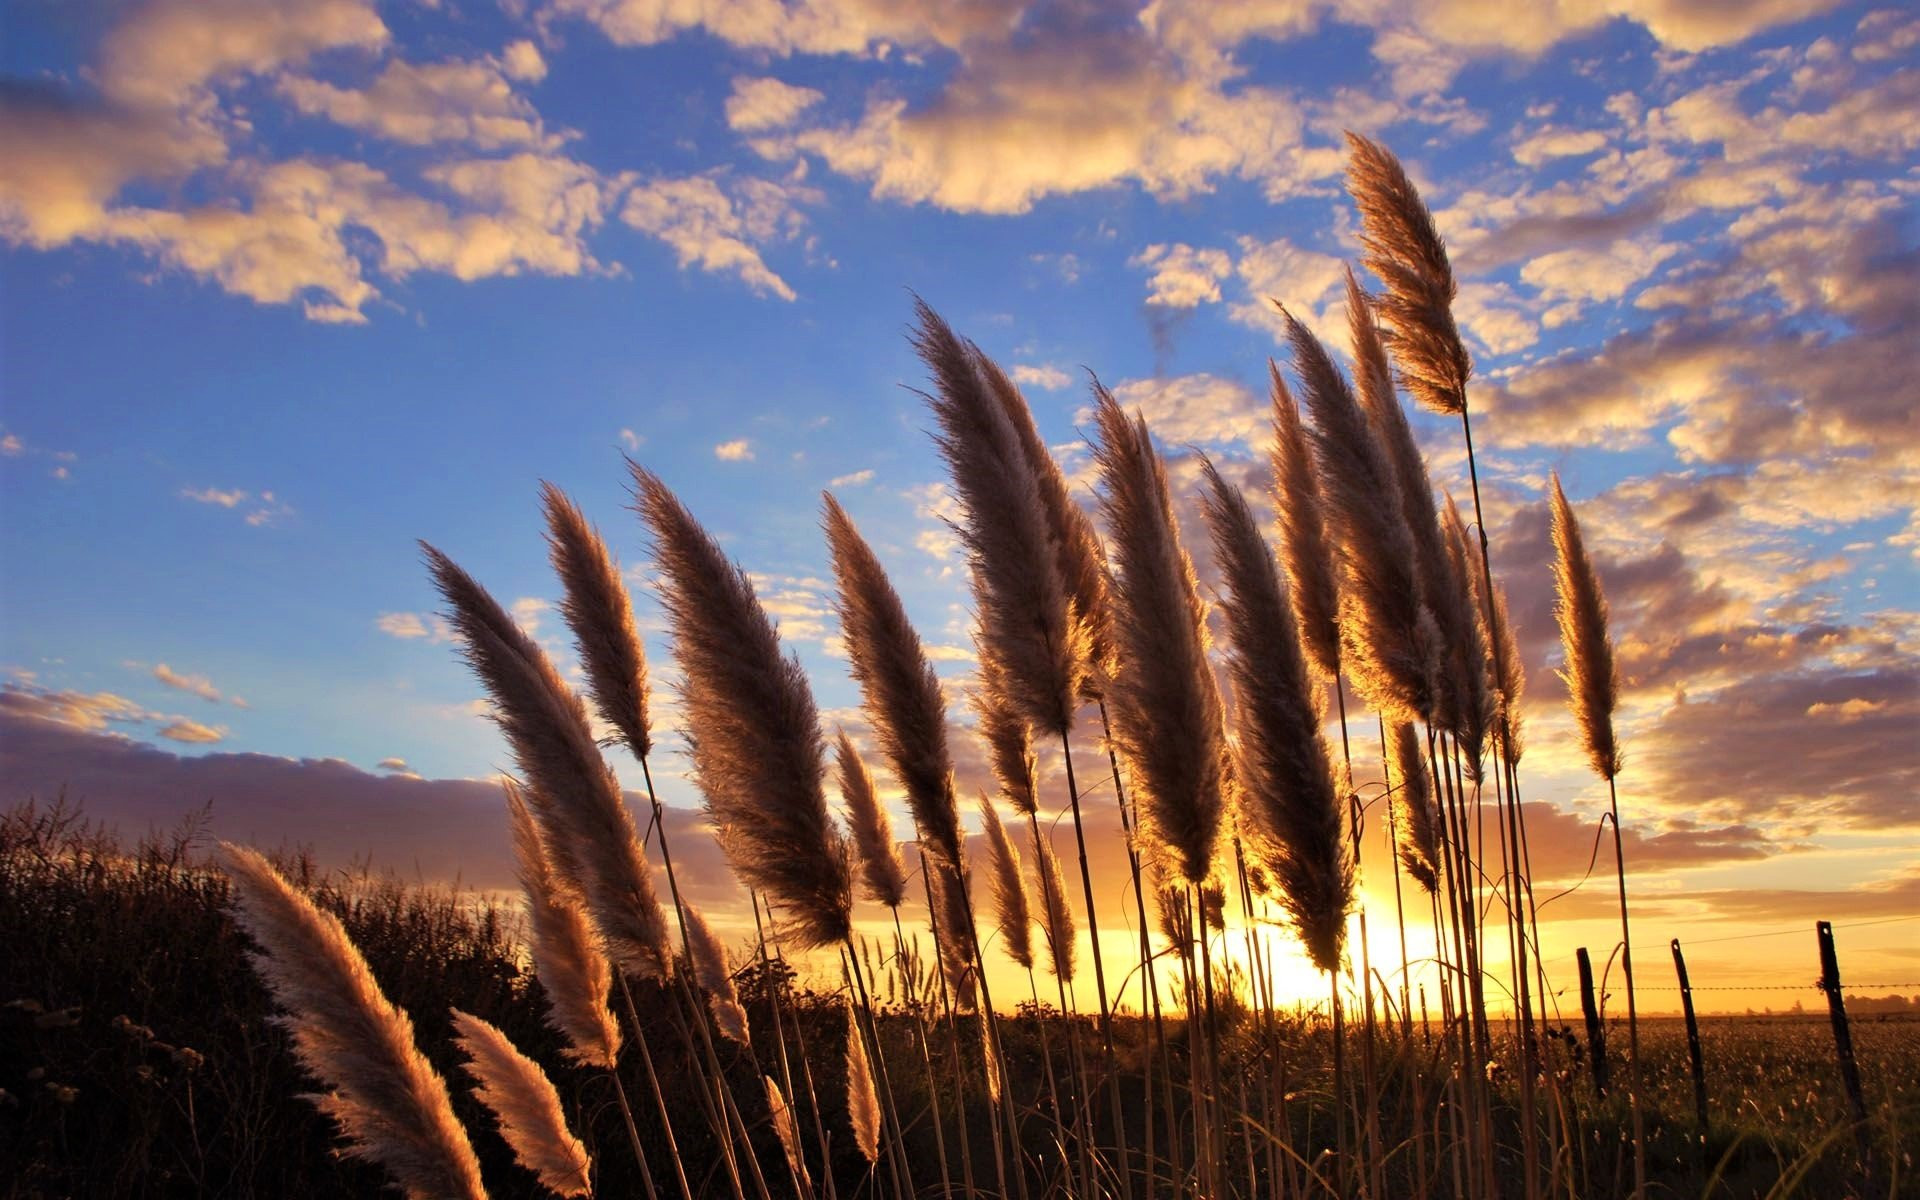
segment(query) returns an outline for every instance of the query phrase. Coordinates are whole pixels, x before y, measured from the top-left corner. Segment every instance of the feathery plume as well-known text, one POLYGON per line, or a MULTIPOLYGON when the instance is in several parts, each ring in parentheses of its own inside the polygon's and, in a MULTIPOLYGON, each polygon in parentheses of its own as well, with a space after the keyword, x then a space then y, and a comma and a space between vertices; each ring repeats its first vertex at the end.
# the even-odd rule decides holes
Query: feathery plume
POLYGON ((1377 143, 1351 132, 1346 135, 1350 150, 1346 184, 1361 213, 1365 264, 1386 285, 1380 303, 1403 384, 1424 407, 1449 415, 1464 413, 1472 360, 1461 342, 1451 308, 1456 286, 1446 250, 1430 213, 1396 157, 1377 143))
POLYGON ((1228 668, 1233 685, 1237 733, 1234 778, 1244 811, 1258 834, 1251 847, 1280 884, 1280 899, 1318 969, 1337 969, 1354 888, 1354 870, 1347 834, 1346 807, 1335 786, 1328 750, 1322 735, 1319 699, 1298 639, 1288 594, 1278 576, 1274 559, 1242 494, 1206 461, 1203 509, 1227 594, 1222 602, 1229 642, 1228 668))
POLYGON ((1505 739, 1506 752, 1511 762, 1518 762, 1524 751, 1524 727, 1521 700, 1525 687, 1525 667, 1512 626, 1504 587, 1497 580, 1494 584, 1488 640, 1501 668, 1498 675, 1499 701, 1497 718, 1501 723, 1505 739))
POLYGON ((1009 838, 992 802, 983 793, 979 804, 988 841, 988 859, 994 899, 1006 952, 1020 967, 1032 969, 1031 927, 1032 921, 1023 879, 1019 853, 1009 838))
POLYGON ((1180 543, 1163 466, 1142 418, 1129 418, 1105 387, 1094 383, 1100 439, 1093 452, 1103 480, 1102 507, 1108 522, 1116 572, 1112 597, 1117 664, 1110 691, 1114 741, 1131 766, 1144 832, 1191 883, 1201 882, 1210 874, 1222 813, 1222 708, 1207 655, 1205 615, 1191 563, 1180 543))
POLYGON ((562 1053, 577 1061, 609 1069, 615 1065, 623 1036, 608 1006, 612 972, 596 941, 584 905, 574 888, 555 874, 547 858, 536 821, 518 787, 509 780, 505 786, 518 874, 528 905, 534 968, 550 1005, 549 1020, 568 1041, 562 1053))
POLYGON ((844 941, 851 929, 852 883, 849 850, 829 814, 824 793, 824 759, 816 705, 798 659, 782 655, 778 636, 747 579, 656 474, 634 464, 637 509, 652 531, 663 597, 683 675, 680 689, 695 777, 726 854, 737 875, 779 904, 791 936, 803 949, 844 941))
POLYGON ((1491 635, 1486 623, 1481 572, 1476 570, 1466 523, 1450 493, 1445 501, 1441 524, 1447 548, 1447 572, 1455 597, 1455 636, 1448 639, 1445 685, 1452 696, 1448 706, 1472 783, 1483 782, 1486 738, 1496 717, 1489 651, 1491 635))
POLYGON ((1170 944, 1183 953, 1195 942, 1189 891, 1182 885, 1167 885, 1163 875, 1155 890, 1157 921, 1162 934, 1170 944))
POLYGON ((923 854, 922 865, 933 894, 930 918, 937 933, 940 962, 956 1011, 971 1011, 975 1006, 975 963, 972 944, 969 938, 971 899, 963 878, 941 859, 923 854))
POLYGON ((918 302, 914 347, 935 377, 936 390, 927 400, 941 428, 935 440, 952 477, 964 515, 956 530, 968 551, 982 646, 1006 667, 1007 696, 1020 717, 1040 733, 1055 737, 1070 729, 1080 688, 1081 665, 1087 661, 1087 624, 1079 619, 1062 568, 1058 535, 1050 522, 1042 486, 1022 445, 1020 434, 983 373, 984 354, 958 337, 925 302, 918 302))
POLYGON ((1551 475, 1550 492, 1552 513, 1551 532, 1555 550, 1556 611, 1566 660, 1561 672, 1568 686, 1570 702, 1591 765, 1602 778, 1613 779, 1622 766, 1612 718, 1617 701, 1618 679, 1612 643, 1608 630, 1608 608, 1596 571, 1585 547, 1578 523, 1555 472, 1551 475))
POLYGON ((547 1189, 565 1198, 591 1195, 591 1160, 584 1146, 569 1130, 559 1096, 541 1066, 521 1053, 499 1029, 484 1020, 455 1008, 451 1016, 458 1046, 470 1057, 464 1068, 479 1084, 475 1095, 496 1116, 502 1136, 513 1150, 517 1163, 533 1172, 547 1189))
POLYGON ((1329 543, 1310 446, 1297 403, 1288 390, 1276 363, 1268 360, 1275 440, 1271 458, 1275 501, 1288 586, 1301 639, 1322 674, 1330 678, 1340 673, 1338 608, 1339 598, 1333 551, 1329 543))
POLYGON ((988 386, 1005 410, 1037 482, 1038 490, 1059 547, 1061 572, 1073 603, 1074 614, 1084 626, 1085 674, 1081 681, 1081 692, 1091 699, 1103 694, 1113 650, 1107 601, 1108 583, 1104 553, 1090 517, 1072 498, 1061 470, 1039 434, 1028 403, 997 363, 983 355, 976 355, 976 362, 988 386))
POLYGON ((1049 839, 1042 835, 1035 838, 1036 859, 1034 869, 1036 889, 1039 893, 1042 918, 1041 925, 1048 947, 1052 969, 1061 981, 1072 983, 1077 963, 1077 931, 1060 864, 1049 839))
POLYGON ((1415 548, 1400 505, 1382 501, 1399 493, 1395 476, 1350 388, 1318 338, 1291 314, 1284 314, 1305 404, 1314 419, 1311 434, 1325 517, 1338 556, 1342 664, 1371 707, 1395 719, 1429 717, 1432 711, 1432 664, 1439 632, 1423 603, 1415 569, 1415 548))
POLYGON ((986 1013, 982 1011, 976 1024, 979 1032, 989 1103, 996 1105, 1001 1102, 1004 1084, 999 1056, 996 1052, 992 1028, 986 1013))
POLYGON ((873 552, 836 500, 828 493, 824 497, 825 524, 837 587, 836 604, 855 679, 860 686, 871 725, 913 812, 921 846, 960 868, 960 825, 946 730, 945 705, 940 683, 898 595, 873 552))
POLYGON ((1033 815, 1037 810, 1037 760, 1033 750, 1030 728, 1013 711, 1006 695, 1002 669, 990 656, 982 654, 978 667, 978 683, 971 696, 978 718, 977 729, 989 752, 990 765, 999 785, 1000 794, 1021 816, 1033 815))
POLYGON ((1394 391, 1391 370, 1371 304, 1348 269, 1345 280, 1349 322, 1355 365, 1355 393, 1391 475, 1415 555, 1413 565, 1422 600, 1439 634, 1429 666, 1435 719, 1452 731, 1459 732, 1463 721, 1455 708, 1457 689, 1441 659, 1449 652, 1458 656, 1476 618, 1471 600, 1449 573, 1448 547, 1425 462, 1406 415, 1394 391))
POLYGON ((562 614, 572 632, 587 680, 587 690, 602 719, 618 730, 636 759, 644 759, 652 748, 648 715, 647 668, 628 593, 607 546, 576 505, 558 487, 546 482, 541 490, 548 523, 547 537, 551 562, 564 587, 562 614))
POLYGON ((557 875, 579 889, 611 958, 624 970, 646 976, 664 975, 673 961, 667 921, 630 814, 619 787, 593 739, 583 705, 561 680, 545 655, 476 581, 435 547, 421 543, 437 588, 450 606, 451 623, 463 639, 463 654, 494 700, 494 719, 506 736, 529 789, 531 805, 542 826, 542 844, 557 875))
POLYGON ((386 998, 339 921, 293 887, 257 851, 222 842, 223 863, 234 884, 240 922, 262 949, 253 961, 279 1005, 301 1066, 333 1090, 310 1100, 337 1123, 347 1142, 346 1155, 381 1164, 409 1197, 434 1200, 450 1197, 485 1198, 478 1161, 451 1105, 446 1084, 416 1047, 411 1019, 386 998))
POLYGON ((1434 808, 1426 765, 1415 729, 1410 722, 1395 723, 1388 745, 1390 770, 1394 781, 1390 799, 1395 818, 1396 850, 1404 867, 1420 886, 1431 895, 1437 890, 1442 853, 1439 835, 1439 817, 1434 808))
POLYGON ((763 1076, 772 1126, 779 1141, 791 1170, 807 1189, 811 1191, 811 1181, 806 1166, 796 1118, 777 1082, 769 1076, 763 1076))
POLYGON ((751 1046, 747 1015, 740 1002, 733 978, 728 969, 724 946, 699 910, 690 904, 683 904, 687 925, 688 944, 694 979, 708 995, 710 1008, 719 1032, 725 1037, 741 1046, 751 1046))
POLYGON ((854 1010, 849 1005, 846 1058, 848 1111, 856 1148, 870 1164, 876 1163, 879 1156, 880 1110, 877 1091, 868 1053, 861 1035, 854 1010))
POLYGON ((872 901, 894 909, 904 901, 906 883, 906 869, 900 855, 889 814, 878 798, 872 777, 851 741, 844 732, 839 732, 836 745, 836 771, 838 783, 847 808, 848 825, 860 864, 865 894, 872 901))

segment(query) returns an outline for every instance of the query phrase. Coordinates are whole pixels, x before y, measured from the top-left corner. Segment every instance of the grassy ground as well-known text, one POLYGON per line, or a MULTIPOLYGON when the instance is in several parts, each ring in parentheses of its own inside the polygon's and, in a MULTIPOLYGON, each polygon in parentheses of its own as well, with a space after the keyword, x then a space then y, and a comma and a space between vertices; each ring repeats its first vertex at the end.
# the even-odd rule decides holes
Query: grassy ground
MULTIPOLYGON (((124 848, 65 809, 22 806, 0 816, 0 1197, 373 1195, 384 1178, 375 1168, 335 1158, 333 1130, 300 1095, 314 1086, 298 1072, 228 911, 226 883, 195 860, 193 830, 124 848)), ((1656 1195, 1763 1197, 1803 1166, 1794 1194, 1812 1197, 1919 1195, 1911 1148, 1920 1132, 1920 1021, 1864 1018, 1854 1028, 1874 1124, 1872 1175, 1860 1174, 1824 1018, 1709 1019, 1703 1032, 1713 1126, 1703 1142, 1694 1121, 1684 1039, 1678 1021, 1652 1020, 1645 1029, 1656 1195)), ((513 917, 468 897, 404 886, 366 874, 325 875, 294 855, 282 865, 345 923, 389 995, 413 1015, 423 1050, 449 1078, 495 1197, 540 1195, 469 1095, 451 1047, 446 1011, 455 1003, 496 1023, 554 1075, 576 1131, 594 1152, 601 1196, 642 1194, 606 1078, 562 1066, 539 987, 518 957, 513 917)), ((891 1194, 852 1151, 844 1108, 844 1009, 835 995, 797 993, 840 1196, 891 1194)), ((938 1194, 938 1159, 911 995, 924 993, 896 975, 882 982, 886 1054, 919 1194, 938 1194)), ((1433 1057, 1416 1032, 1413 1044, 1381 1044, 1381 1130, 1393 1195, 1413 1195, 1414 1116, 1439 1113, 1433 1057)), ((1334 1139, 1325 1027, 1288 1019, 1278 1031, 1287 1077, 1287 1146, 1306 1164, 1322 1163, 1334 1139)), ((1568 1167, 1576 1196, 1620 1196, 1630 1172, 1623 1101, 1594 1099, 1586 1072, 1573 1067, 1560 1084, 1579 1150, 1568 1167)), ((1012 1092, 1022 1112, 1034 1195, 1054 1194, 1063 1152, 1045 1082, 1041 1024, 1031 1013, 1005 1022, 1012 1092)), ((663 1016, 664 998, 643 988, 637 993, 694 1189, 718 1196, 728 1190, 685 1081, 696 1076, 663 1016)), ((974 1035, 963 1033, 973 1176, 983 1192, 997 1190, 974 1035)), ((1131 1146, 1144 1145, 1146 1030, 1137 1020, 1118 1029, 1131 1146)), ((1269 1170, 1286 1157, 1256 1134, 1230 1144, 1230 1181, 1241 1194, 1275 1194, 1269 1170)), ((1243 1016, 1224 1036, 1225 1078, 1253 1088, 1272 1044, 1243 1016)), ((761 1062, 776 1071, 769 980, 751 969, 740 978, 761 1062)), ((932 1033, 951 1175, 962 1175, 945 1033, 932 1033)), ((790 1190, 763 1113, 748 1109, 774 1196, 790 1190)), ((1185 1033, 1170 1031, 1181 1145, 1192 1144, 1184 1074, 1185 1033)), ((742 1055, 729 1065, 736 1096, 757 1096, 752 1065, 742 1055)), ((643 1105, 640 1124, 656 1165, 667 1155, 655 1115, 643 1105)), ((1045 1026, 1061 1072, 1066 1028, 1055 1018, 1045 1026)), ((1504 1144, 1514 1145, 1512 1096, 1503 1093, 1504 1144)), ((1429 1162, 1438 1196, 1449 1194, 1445 1165, 1429 1162)), ((1170 1149, 1158 1110, 1155 1143, 1163 1159, 1170 1149)), ((805 1100, 801 1125, 820 1168, 805 1100)))

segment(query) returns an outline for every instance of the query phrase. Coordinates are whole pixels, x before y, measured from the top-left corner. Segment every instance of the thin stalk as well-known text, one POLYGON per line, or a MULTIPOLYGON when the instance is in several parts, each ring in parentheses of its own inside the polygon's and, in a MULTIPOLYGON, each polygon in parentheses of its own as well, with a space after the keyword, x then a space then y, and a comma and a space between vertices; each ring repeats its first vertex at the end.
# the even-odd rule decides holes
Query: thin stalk
POLYGON ((649 1166, 641 1144, 630 1103, 617 1069, 610 1068, 608 1074, 613 1084, 626 1129, 640 1170, 643 1186, 648 1200, 659 1200, 649 1166))
MULTIPOLYGON (((823 1172, 826 1176, 830 1200, 837 1194, 833 1176, 831 1152, 810 1070, 803 1056, 802 1064, 805 1087, 812 1115, 812 1121, 820 1151, 823 1172)), ((784 980, 779 988, 768 987, 769 1002, 774 1018, 776 1043, 783 1086, 788 1096, 796 1095, 786 1043, 780 994, 786 987, 784 980)), ((761 918, 760 898, 756 890, 749 889, 749 897, 756 925, 756 947, 765 981, 772 981, 771 961, 767 952, 766 930, 761 918)))
POLYGON ((889 1159, 897 1196, 904 1198, 914 1194, 910 1163, 905 1147, 905 1132, 894 1103, 889 1075, 885 1069, 877 1021, 860 967, 860 962, 850 931, 844 943, 843 970, 850 988, 851 1000, 856 1006, 856 1023, 868 1045, 870 1058, 880 1071, 886 1106, 886 1122, 890 1127, 889 1159))
MULTIPOLYGON (((946 956, 943 948, 940 921, 931 882, 931 868, 923 855, 921 869, 934 945, 935 976, 941 1005, 947 1022, 950 1060, 955 1082, 962 1173, 967 1194, 971 1198, 976 1192, 974 1180, 966 1098, 966 1079, 963 1062, 960 1055, 957 1010, 948 988, 945 969, 946 956)), ((1000 1181, 1003 1196, 1005 1192, 1004 1170, 1000 1181)))
MULTIPOLYGON (((939 1104, 937 1080, 935 1076, 924 1014, 920 1012, 916 1002, 914 1006, 916 1029, 927 1079, 930 1111, 934 1131, 941 1186, 944 1192, 951 1188, 951 1175, 945 1140, 943 1115, 939 1104)), ((904 965, 905 945, 904 932, 898 905, 890 906, 896 933, 895 963, 904 965)), ((964 1109, 961 1116, 964 1122, 964 1109)))
POLYGON ((1622 962, 1628 1002, 1630 1099, 1634 1137, 1635 1200, 1645 1200, 1647 1187, 1645 1134, 1642 1098, 1642 1080, 1637 1022, 1637 1005, 1632 963, 1628 905, 1624 868, 1624 855, 1618 811, 1617 792, 1614 776, 1608 776, 1610 816, 1616 859, 1617 881, 1622 933, 1622 962))
MULTIPOLYGON (((643 1065, 661 1120, 661 1125, 683 1200, 692 1200, 692 1195, 672 1127, 670 1111, 665 1101, 624 972, 616 968, 614 972, 633 1033, 633 1041, 639 1051, 643 1065)), ((735 1176, 734 1189, 737 1200, 745 1200, 735 1176)))

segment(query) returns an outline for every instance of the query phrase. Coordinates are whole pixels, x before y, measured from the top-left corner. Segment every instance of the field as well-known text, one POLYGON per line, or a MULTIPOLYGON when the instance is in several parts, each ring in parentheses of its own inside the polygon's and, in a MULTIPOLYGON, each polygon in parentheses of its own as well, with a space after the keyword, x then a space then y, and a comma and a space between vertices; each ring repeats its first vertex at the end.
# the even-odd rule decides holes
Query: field
MULTIPOLYGON (((66 808, 21 805, 0 816, 0 960, 9 964, 0 1028, 0 1194, 15 1200, 47 1197, 372 1195, 382 1184, 380 1168, 335 1157, 332 1124, 301 1097, 309 1090, 282 1031, 267 1022, 273 1006, 247 961, 247 940, 233 923, 229 885, 206 865, 191 831, 125 849, 66 808)), ((1852 1028, 1875 1125, 1876 1173, 1871 1184, 1857 1172, 1825 1016, 1704 1017, 1702 1035, 1714 1126, 1704 1150, 1695 1143, 1683 1026, 1676 1019, 1648 1019, 1644 1027, 1658 1194, 1688 1197, 1916 1195, 1912 1145, 1920 1113, 1920 1022, 1900 1017, 1856 1019, 1852 1028), (1775 1193, 1776 1183, 1800 1166, 1810 1169, 1791 1189, 1775 1193)), ((545 1000, 524 959, 517 917, 465 896, 408 887, 373 876, 323 873, 294 857, 286 865, 326 910, 340 914, 388 993, 415 1016, 422 1044, 443 1071, 455 1070, 445 1014, 455 1002, 495 1022, 531 1053, 554 1062, 558 1039, 541 1018, 545 1000)), ((637 1194, 618 1111, 596 1071, 556 1070, 570 1123, 596 1155, 599 1195, 637 1194)), ((1583 1126, 1572 1191, 1581 1196, 1617 1195, 1627 1177, 1628 1127, 1621 1104, 1595 1104, 1585 1069, 1575 1069, 1565 1090, 1583 1126)), ((1283 1034, 1297 1088, 1290 1114, 1296 1151, 1309 1160, 1331 1144, 1324 1021, 1313 1014, 1283 1034)), ((1037 1020, 1007 1021, 1008 1053, 1039 1179, 1059 1171, 1057 1148, 1048 1146, 1037 1020)), ((928 1169, 936 1158, 922 1079, 894 1080, 903 1114, 920 1114, 909 1134, 921 1194, 937 1194, 928 1169)), ((793 1000, 814 1047, 844 1039, 845 997, 802 987, 793 1000)), ((494 1135, 475 1137, 495 1197, 545 1195, 494 1135)), ((882 984, 882 1035, 893 1061, 915 1061, 898 978, 882 984)), ((773 1042, 766 974, 749 966, 737 980, 763 1057, 773 1042)), ((976 1180, 991 1190, 991 1118, 973 1089, 970 1125, 976 1180)), ((878 1186, 866 1163, 840 1138, 834 1166, 841 1195, 864 1195, 878 1186)), ((825 1122, 844 1128, 844 1088, 839 1079, 815 1078, 825 1122)), ((713 1163, 713 1146, 689 1123, 679 1149, 688 1162, 713 1163)), ((778 1145, 765 1127, 754 1130, 768 1171, 781 1161, 778 1145)), ((1138 1059, 1144 1029, 1124 1023, 1122 1056, 1138 1059)), ((458 1110, 480 1130, 491 1123, 464 1093, 458 1110)), ((952 1141, 953 1080, 939 1074, 952 1141)), ((661 1074, 684 1085, 689 1073, 668 1059, 661 1074)), ((724 1195, 724 1181, 710 1174, 694 1186, 724 1195)), ((657 1045, 673 1043, 656 1010, 657 1045)), ((1064 1033, 1055 1011, 1048 1024, 1055 1045, 1064 1033)), ((1384 1136, 1405 1138, 1403 1115, 1384 1136)), ((750 1081, 740 1054, 731 1073, 750 1081)))

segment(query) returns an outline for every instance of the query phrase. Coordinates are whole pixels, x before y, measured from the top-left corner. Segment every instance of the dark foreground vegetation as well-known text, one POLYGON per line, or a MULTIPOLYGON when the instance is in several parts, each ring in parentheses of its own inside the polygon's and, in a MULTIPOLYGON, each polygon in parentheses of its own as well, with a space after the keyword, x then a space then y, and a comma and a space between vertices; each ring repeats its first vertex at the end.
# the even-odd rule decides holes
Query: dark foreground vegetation
MULTIPOLYGON (((333 1124, 302 1097, 317 1088, 298 1068, 232 914, 228 882, 209 866, 195 825, 127 846, 68 806, 25 804, 0 815, 0 1195, 10 1197, 377 1195, 388 1181, 380 1167, 336 1157, 333 1124)), ((1853 1028, 1873 1121, 1863 1135, 1872 1166, 1864 1173, 1823 1018, 1709 1018, 1703 1030, 1712 1127, 1703 1143, 1693 1117, 1685 1040, 1677 1021, 1646 1022, 1651 1194, 1684 1197, 1875 1197, 1920 1195, 1912 1149, 1920 1139, 1920 1021, 1860 1019, 1853 1028)), ((326 872, 298 853, 276 859, 288 876, 345 924, 387 995, 413 1015, 421 1049, 450 1081, 493 1197, 547 1195, 514 1159, 461 1075, 447 1013, 456 1005, 497 1025, 555 1078, 571 1126, 593 1155, 596 1195, 643 1195, 617 1106, 604 1071, 564 1067, 540 987, 525 963, 516 913, 467 894, 413 887, 363 872, 326 872)), ((779 989, 796 1073, 802 1060, 792 1018, 800 1016, 839 1196, 885 1195, 891 1188, 852 1146, 837 1048, 846 1044, 844 997, 749 963, 736 977, 761 1065, 776 1071, 772 991, 779 989)), ((1242 1194, 1276 1194, 1268 1173, 1276 1161, 1299 1195, 1326 1195, 1310 1171, 1335 1146, 1326 1025, 1315 1014, 1290 1014, 1278 1024, 1290 1075, 1285 1146, 1234 1135, 1229 1154, 1242 1194)), ((876 950, 876 1005, 919 1195, 941 1195, 925 1077, 900 1066, 919 1062, 917 1018, 932 1009, 930 972, 898 969, 876 950)), ((1057 1055, 1068 1034, 1056 1011, 1039 1021, 1030 1005, 1003 1025, 1012 1092, 1023 1123, 1033 1195, 1063 1195, 1066 1180, 1043 1068, 1042 1031, 1057 1055)), ((1580 1131, 1570 1178, 1575 1196, 1624 1196, 1632 1187, 1625 1103, 1595 1100, 1585 1065, 1560 1055, 1561 1095, 1580 1131)), ((1388 1150, 1389 1195, 1412 1195, 1410 1098, 1431 1117, 1434 1081, 1445 1074, 1416 1024, 1410 1043, 1382 1033, 1380 1131, 1388 1150)), ((672 1112, 694 1112, 697 1069, 683 1058, 664 994, 648 983, 634 993, 672 1112)), ((980 1192, 994 1192, 992 1116, 981 1094, 978 1038, 962 1031, 972 1177, 980 1192)), ((697 1194, 729 1194, 712 1139, 696 1118, 677 1126, 679 1157, 697 1194)), ((1119 1050, 1132 1144, 1144 1144, 1139 1061, 1148 1042, 1138 1021, 1121 1021, 1119 1050)), ((947 1033, 935 1022, 933 1041, 954 1193, 964 1188, 947 1033)), ((1255 1014, 1223 1005, 1221 1055, 1260 1053, 1255 1014)), ((780 1146, 762 1116, 751 1132, 773 1196, 790 1194, 780 1146)), ((798 1107, 811 1167, 824 1194, 807 1088, 800 1083, 798 1107)), ((748 1053, 721 1050, 740 1095, 757 1083, 748 1053)), ((640 1111, 640 1135, 655 1163, 669 1160, 658 1125, 640 1111)), ((1180 1082, 1188 1043, 1176 1019, 1167 1039, 1180 1082)), ((1498 1115, 1514 1120, 1512 1087, 1501 1086, 1498 1115)), ((621 1066, 633 1095, 645 1086, 630 1058, 621 1066)), ((1190 1112, 1183 1086, 1172 1093, 1177 1112, 1190 1112)))

